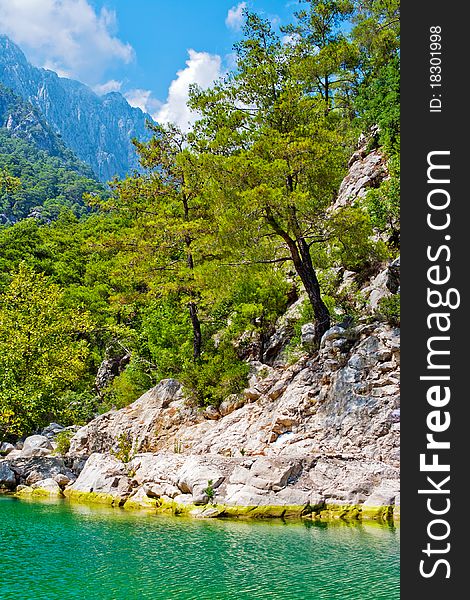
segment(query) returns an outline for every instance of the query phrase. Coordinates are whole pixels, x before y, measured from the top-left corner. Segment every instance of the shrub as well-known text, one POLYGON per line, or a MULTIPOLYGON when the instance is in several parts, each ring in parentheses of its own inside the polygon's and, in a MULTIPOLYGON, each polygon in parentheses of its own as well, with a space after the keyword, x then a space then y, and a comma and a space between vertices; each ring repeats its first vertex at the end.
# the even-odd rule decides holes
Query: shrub
POLYGON ((396 294, 391 296, 382 298, 379 302, 378 314, 387 320, 391 324, 395 326, 400 326, 400 295, 396 294))
POLYGON ((215 351, 207 351, 198 361, 189 363, 179 377, 182 383, 188 398, 195 404, 199 406, 206 406, 211 405, 218 406, 227 396, 240 392, 247 384, 247 378, 249 371, 249 365, 238 358, 234 348, 229 344, 223 344, 215 351))
POLYGON ((138 360, 133 360, 121 374, 114 378, 107 388, 103 392, 102 400, 99 407, 100 412, 106 412, 112 408, 119 409, 129 405, 136 400, 154 384, 153 379, 146 373, 144 368, 139 364, 138 360))
POLYGON ((124 463, 128 463, 132 460, 134 456, 133 449, 133 442, 131 437, 129 433, 122 433, 118 438, 116 444, 118 450, 111 450, 111 454, 119 460, 124 463))
POLYGON ((73 437, 74 433, 72 430, 65 430, 58 433, 55 440, 56 446, 55 452, 61 455, 65 455, 70 449, 71 438, 73 437))
POLYGON ((211 478, 208 482, 207 488, 203 491, 207 496, 210 503, 214 503, 215 490, 214 489, 213 485, 213 481, 211 478))
POLYGON ((66 425, 84 425, 96 416, 96 397, 91 393, 87 391, 80 391, 68 390, 59 398, 59 403, 61 407, 60 411, 57 416, 58 421, 66 425))
POLYGON ((363 200, 363 204, 369 215, 374 229, 388 236, 388 244, 392 247, 399 248, 400 242, 400 172, 399 155, 393 155, 388 162, 388 168, 390 173, 390 177, 384 180, 378 188, 370 189, 363 200))

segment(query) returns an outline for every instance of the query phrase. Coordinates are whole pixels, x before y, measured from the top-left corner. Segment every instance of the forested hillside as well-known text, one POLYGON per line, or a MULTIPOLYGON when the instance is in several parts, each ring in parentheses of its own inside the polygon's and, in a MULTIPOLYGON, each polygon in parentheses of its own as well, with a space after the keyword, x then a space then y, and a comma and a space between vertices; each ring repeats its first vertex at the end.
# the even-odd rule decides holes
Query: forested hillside
POLYGON ((201 118, 187 136, 173 126, 152 126, 150 142, 135 144, 144 172, 112 182, 112 195, 91 193, 87 198, 94 211, 88 217, 74 209, 83 191, 97 192, 87 179, 54 181, 59 171, 53 158, 38 149, 26 154, 21 149, 24 142, 3 130, 2 142, 11 149, 10 158, 0 157, 0 165, 9 171, 0 184, 5 209, 15 214, 11 198, 37 185, 38 202, 26 200, 20 216, 39 203, 58 216, 52 223, 30 218, 0 229, 0 438, 30 432, 54 419, 64 423, 83 422, 111 406, 125 406, 164 376, 181 380, 187 395, 198 406, 216 405, 247 386, 247 356, 263 358, 277 319, 299 298, 304 298, 299 319, 289 332, 287 357, 294 361, 300 349, 300 326, 313 322, 311 353, 329 326, 345 319, 378 318, 399 321, 398 302, 392 299, 372 315, 365 310, 361 287, 399 253, 399 2, 309 0, 292 24, 276 34, 270 22, 253 13, 247 13, 243 40, 235 46, 236 68, 207 91, 193 87, 190 102, 201 118), (379 152, 388 172, 366 195, 334 208, 338 191, 359 140, 362 154, 379 152), (103 359, 114 365, 116 378, 94 381, 103 359), (349 285, 343 285, 342 274, 349 273, 349 285), (56 204, 71 208, 57 213, 56 204))
POLYGON ((83 214, 88 210, 83 200, 83 193, 104 192, 104 187, 98 183, 91 169, 74 155, 34 108, 11 91, 0 84, 0 173, 18 179, 16 186, 3 185, 0 189, 0 222, 8 224, 29 216, 34 216, 46 220, 55 218, 62 208, 66 207, 78 214, 83 214))

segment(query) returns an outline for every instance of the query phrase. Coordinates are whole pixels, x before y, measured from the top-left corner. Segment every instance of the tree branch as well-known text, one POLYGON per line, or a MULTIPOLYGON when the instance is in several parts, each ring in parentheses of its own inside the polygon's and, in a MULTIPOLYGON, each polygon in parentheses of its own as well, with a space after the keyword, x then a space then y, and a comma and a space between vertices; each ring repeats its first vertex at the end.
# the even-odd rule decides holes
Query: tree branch
POLYGON ((262 264, 272 264, 281 263, 289 261, 292 261, 292 257, 281 257, 277 259, 270 259, 254 261, 244 261, 236 263, 221 263, 220 267, 221 266, 246 266, 262 264))

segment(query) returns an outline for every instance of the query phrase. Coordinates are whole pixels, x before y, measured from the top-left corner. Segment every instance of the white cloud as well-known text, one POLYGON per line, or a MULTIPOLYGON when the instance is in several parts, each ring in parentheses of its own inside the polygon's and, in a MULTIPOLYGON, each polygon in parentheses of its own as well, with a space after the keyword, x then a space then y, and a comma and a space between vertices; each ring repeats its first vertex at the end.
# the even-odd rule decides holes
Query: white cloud
POLYGON ((285 46, 296 46, 299 41, 300 37, 298 34, 294 33, 293 34, 289 34, 285 35, 281 38, 281 43, 285 46))
POLYGON ((130 45, 121 41, 116 35, 117 21, 115 12, 103 8, 98 14, 87 0, 0 0, 0 30, 9 36, 24 49, 30 60, 38 66, 46 66, 91 84, 97 84, 108 67, 118 62, 129 63, 134 57, 134 51, 130 45))
POLYGON ((139 108, 146 113, 151 114, 156 111, 160 110, 162 103, 157 99, 152 96, 152 91, 150 90, 140 89, 132 89, 125 92, 124 96, 130 105, 136 108, 139 108))
POLYGON ((93 87, 93 90, 99 95, 104 95, 111 92, 119 92, 122 86, 122 82, 112 79, 102 84, 98 84, 93 87))
POLYGON ((55 72, 60 76, 58 77, 70 78, 72 77, 71 73, 63 68, 61 65, 51 60, 46 60, 46 62, 42 65, 44 69, 50 70, 55 72))
POLYGON ((225 22, 227 27, 236 31, 239 31, 243 25, 244 19, 243 11, 247 8, 246 2, 242 2, 237 5, 229 9, 225 22))
POLYGON ((207 88, 217 79, 221 76, 221 57, 217 55, 212 55, 206 52, 200 52, 190 49, 188 52, 189 58, 186 62, 186 67, 177 72, 176 79, 172 81, 169 90, 167 100, 153 116, 156 121, 162 124, 167 123, 174 123, 180 127, 183 131, 187 131, 196 119, 196 115, 187 106, 187 102, 189 98, 189 88, 191 84, 197 84, 203 88, 207 88))
POLYGON ((127 91, 124 95, 129 104, 134 107, 139 108, 144 112, 148 112, 148 104, 151 97, 151 91, 142 89, 134 89, 127 91))

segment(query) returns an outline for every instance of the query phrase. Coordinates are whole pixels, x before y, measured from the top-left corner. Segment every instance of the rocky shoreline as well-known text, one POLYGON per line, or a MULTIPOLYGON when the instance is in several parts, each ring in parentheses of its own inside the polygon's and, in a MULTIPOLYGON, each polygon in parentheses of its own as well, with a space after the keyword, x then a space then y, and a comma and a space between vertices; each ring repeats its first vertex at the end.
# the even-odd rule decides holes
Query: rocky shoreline
POLYGON ((143 453, 136 456, 127 464, 110 455, 94 453, 84 462, 82 458, 41 457, 5 460, 0 463, 0 476, 4 492, 23 499, 66 498, 73 502, 104 505, 132 510, 148 510, 161 514, 182 515, 199 518, 232 517, 259 518, 306 518, 326 520, 339 518, 347 520, 373 519, 383 521, 399 520, 399 505, 395 504, 397 497, 396 472, 380 463, 363 463, 350 456, 312 456, 308 459, 255 457, 241 458, 143 453), (336 481, 331 485, 337 497, 321 495, 313 490, 315 479, 321 478, 327 472, 329 480, 336 473, 336 481), (379 478, 380 483, 365 501, 359 489, 379 478), (346 470, 350 481, 355 480, 358 492, 354 495, 343 489, 346 470))
POLYGON ((384 323, 372 323, 350 328, 334 327, 324 335, 319 353, 301 356, 294 364, 272 366, 252 361, 249 386, 241 395, 229 398, 218 408, 197 409, 186 402, 181 386, 174 380, 164 380, 128 407, 101 415, 75 433, 66 456, 54 455, 53 436, 33 436, 25 441, 22 448, 13 448, 0 462, 0 488, 19 497, 65 497, 71 501, 106 504, 110 506, 203 518, 224 517, 398 520, 399 515, 399 330, 384 323), (130 442, 124 452, 122 440, 130 442))

